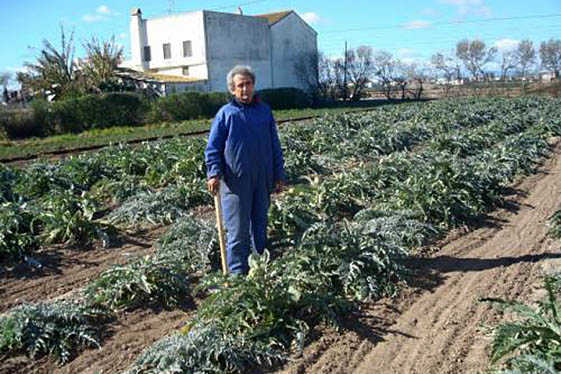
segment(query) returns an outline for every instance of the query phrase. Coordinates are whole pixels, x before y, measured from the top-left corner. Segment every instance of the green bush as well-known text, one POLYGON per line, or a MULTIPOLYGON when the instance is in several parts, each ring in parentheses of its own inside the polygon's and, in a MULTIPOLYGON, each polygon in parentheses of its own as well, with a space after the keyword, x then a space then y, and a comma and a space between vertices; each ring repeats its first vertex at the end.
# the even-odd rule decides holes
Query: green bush
POLYGON ((32 110, 25 109, 5 110, 0 110, 0 133, 1 137, 9 139, 19 139, 37 136, 43 136, 45 133, 44 122, 40 120, 40 116, 36 116, 34 108, 41 106, 34 103, 32 105, 32 110))
POLYGON ((273 109, 293 109, 310 107, 312 104, 311 98, 302 90, 295 88, 277 88, 275 89, 265 89, 258 92, 259 97, 273 109))
POLYGON ((140 96, 132 93, 109 93, 100 95, 86 95, 81 97, 55 102, 51 105, 47 118, 48 125, 56 133, 79 132, 93 128, 101 128, 115 126, 133 125, 139 123, 142 117, 144 105, 140 96))
POLYGON ((228 98, 228 94, 219 92, 205 93, 192 91, 190 92, 178 93, 160 98, 152 103, 150 110, 147 116, 148 122, 173 121, 177 121, 194 119, 204 117, 211 117, 215 115, 219 108, 227 102, 228 98))
POLYGON ((33 358, 48 355, 53 356, 62 364, 68 362, 82 349, 90 347, 100 347, 101 335, 101 324, 109 320, 110 316, 107 311, 89 306, 69 301, 60 301, 53 303, 23 304, 13 309, 8 313, 0 317, 0 354, 14 355, 20 353, 26 353, 33 358))

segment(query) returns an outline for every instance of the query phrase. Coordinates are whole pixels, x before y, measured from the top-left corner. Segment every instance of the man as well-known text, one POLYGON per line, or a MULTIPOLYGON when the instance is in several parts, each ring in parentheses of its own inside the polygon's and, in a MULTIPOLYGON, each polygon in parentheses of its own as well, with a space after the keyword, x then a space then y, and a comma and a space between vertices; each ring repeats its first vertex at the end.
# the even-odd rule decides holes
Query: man
POLYGON ((275 187, 277 191, 284 187, 284 161, 275 123, 271 110, 254 95, 255 75, 249 66, 236 66, 227 75, 228 87, 234 98, 219 110, 212 124, 205 156, 207 168, 207 184, 209 191, 215 194, 220 192, 227 235, 227 261, 230 273, 245 275, 248 271, 248 259, 251 247, 261 254, 266 246, 267 217, 271 192, 275 187))

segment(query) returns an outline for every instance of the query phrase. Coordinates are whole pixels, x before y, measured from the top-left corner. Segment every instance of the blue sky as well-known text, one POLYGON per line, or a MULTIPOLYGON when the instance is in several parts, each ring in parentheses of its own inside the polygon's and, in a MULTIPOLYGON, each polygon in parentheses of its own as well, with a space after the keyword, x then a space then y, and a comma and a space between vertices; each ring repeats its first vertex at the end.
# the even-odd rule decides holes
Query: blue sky
POLYGON ((206 9, 228 12, 235 12, 240 4, 245 14, 257 14, 292 9, 296 11, 311 24, 318 33, 319 49, 330 56, 341 55, 346 40, 350 47, 369 45, 376 49, 384 49, 404 60, 424 60, 439 51, 446 52, 453 50, 456 42, 463 38, 480 38, 490 45, 506 48, 527 37, 536 43, 553 38, 561 39, 561 0, 398 0, 392 1, 354 0, 351 5, 343 1, 313 0, 302 1, 290 0, 240 0, 236 3, 232 0, 191 1, 175 0, 121 0, 117 1, 77 0, 0 0, 0 34, 2 38, 0 45, 0 72, 8 71, 15 72, 21 69, 25 61, 33 61, 44 38, 58 45, 60 38, 60 24, 69 32, 73 30, 76 43, 76 58, 84 55, 80 44, 94 36, 103 40, 114 35, 118 43, 124 45, 125 55, 130 55, 128 28, 131 8, 140 7, 146 19, 167 14, 170 6, 176 12, 206 9))

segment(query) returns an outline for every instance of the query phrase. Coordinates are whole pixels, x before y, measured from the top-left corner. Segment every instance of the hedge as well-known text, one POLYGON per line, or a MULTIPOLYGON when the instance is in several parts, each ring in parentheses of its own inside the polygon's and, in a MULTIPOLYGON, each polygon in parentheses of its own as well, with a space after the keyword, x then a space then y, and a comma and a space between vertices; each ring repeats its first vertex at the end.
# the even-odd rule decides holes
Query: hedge
POLYGON ((54 102, 50 107, 46 120, 46 124, 51 133, 66 133, 71 132, 75 133, 94 128, 102 128, 114 126, 128 126, 140 123, 142 118, 144 102, 140 95, 132 93, 109 93, 100 95, 87 95, 77 98, 54 102))
POLYGON ((275 89, 265 89, 258 92, 259 97, 273 109, 297 109, 311 107, 312 105, 312 99, 302 90, 295 88, 277 88, 275 89))
POLYGON ((192 91, 190 92, 176 93, 158 99, 152 103, 147 118, 148 122, 174 121, 178 121, 202 118, 208 118, 213 117, 221 106, 228 102, 230 94, 217 92, 207 93, 192 91))
MULTIPOLYGON (((0 110, 0 137, 11 139, 18 139, 36 136, 44 136, 67 133, 77 133, 94 128, 102 128, 116 126, 130 126, 146 122, 151 123, 166 121, 180 121, 201 118, 212 118, 222 105, 226 104, 230 98, 230 94, 221 92, 214 92, 208 93, 192 91, 174 94, 149 102, 140 95, 133 93, 107 93, 100 95, 86 95, 76 98, 72 98, 49 103, 44 100, 36 100, 31 103, 31 110, 0 110)), ((293 88, 264 89, 257 93, 265 103, 270 105, 272 109, 290 109, 310 107, 312 103, 311 99, 304 91, 293 88)))

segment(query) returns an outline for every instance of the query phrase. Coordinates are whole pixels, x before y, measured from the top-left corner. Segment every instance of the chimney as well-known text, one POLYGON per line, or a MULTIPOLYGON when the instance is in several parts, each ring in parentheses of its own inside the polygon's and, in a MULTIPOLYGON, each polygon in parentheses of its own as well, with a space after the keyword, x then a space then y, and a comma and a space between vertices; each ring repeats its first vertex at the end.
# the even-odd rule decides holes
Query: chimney
POLYGON ((142 13, 140 8, 133 8, 131 11, 130 27, 131 49, 132 64, 136 70, 144 71, 147 67, 143 57, 143 53, 144 47, 146 43, 146 39, 144 27, 144 22, 142 18, 142 13))

